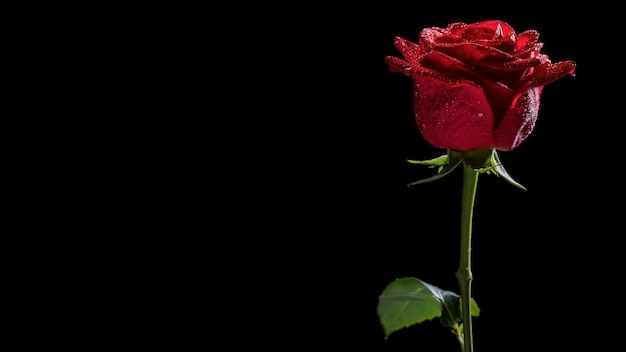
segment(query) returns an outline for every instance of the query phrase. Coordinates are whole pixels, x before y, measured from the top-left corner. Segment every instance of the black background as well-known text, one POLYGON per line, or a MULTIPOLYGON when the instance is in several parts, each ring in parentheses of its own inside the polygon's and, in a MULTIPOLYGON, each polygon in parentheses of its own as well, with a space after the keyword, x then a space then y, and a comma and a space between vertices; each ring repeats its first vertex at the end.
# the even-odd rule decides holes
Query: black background
POLYGON ((172 260, 180 270, 172 274, 180 294, 198 298, 185 303, 181 321, 185 338, 209 344, 220 340, 232 349, 239 347, 305 349, 310 348, 389 351, 459 351, 455 338, 434 320, 392 334, 386 341, 376 314, 377 297, 394 278, 413 276, 444 289, 459 292, 455 274, 459 258, 461 169, 438 181, 409 188, 405 184, 434 174, 432 169, 408 164, 405 159, 427 159, 445 154, 424 142, 413 120, 411 80, 400 73, 391 73, 383 57, 400 55, 393 45, 395 35, 416 42, 421 28, 500 18, 519 32, 535 28, 551 61, 576 60, 576 77, 567 76, 545 87, 535 132, 515 150, 499 154, 509 173, 528 189, 524 192, 493 175, 480 175, 474 216, 473 257, 473 295, 482 311, 474 321, 475 351, 528 351, 543 348, 569 350, 585 343, 604 348, 615 329, 617 267, 621 189, 619 171, 619 113, 615 112, 617 90, 612 86, 620 60, 612 45, 618 23, 587 8, 519 9, 432 4, 427 9, 418 4, 383 3, 343 8, 303 4, 300 9, 279 7, 244 8, 249 15, 219 24, 202 22, 191 25, 193 53, 209 50, 199 57, 200 74, 184 99, 209 109, 208 117, 191 111, 192 121, 176 138, 189 153, 173 159, 197 183, 182 185, 184 220, 172 225, 176 232, 191 239, 178 249, 172 260))
POLYGON ((400 54, 392 44, 396 35, 415 42, 424 27, 502 19, 519 32, 535 28, 545 45, 542 51, 554 61, 576 60, 576 77, 566 76, 544 88, 535 131, 517 149, 499 155, 509 173, 528 189, 525 193, 493 175, 480 175, 474 216, 473 257, 473 295, 482 312, 474 321, 475 351, 575 350, 586 344, 600 351, 622 343, 621 251, 623 196, 621 164, 623 70, 621 12, 598 2, 582 6, 551 4, 488 4, 414 3, 329 4, 300 2, 296 4, 132 5, 102 8, 59 8, 23 43, 28 51, 23 83, 46 97, 24 97, 23 106, 42 108, 41 143, 34 146, 36 158, 23 157, 25 182, 12 209, 19 212, 21 203, 38 212, 19 218, 19 226, 41 225, 28 240, 27 253, 11 263, 33 269, 20 277, 26 303, 15 305, 22 320, 11 320, 12 327, 27 335, 21 342, 80 346, 83 351, 104 346, 219 351, 247 350, 460 351, 454 337, 434 320, 393 333, 386 341, 375 311, 380 293, 395 278, 413 276, 446 290, 459 291, 455 274, 459 259, 461 169, 438 181, 409 188, 407 183, 433 175, 434 170, 408 164, 406 159, 428 159, 444 154, 421 139, 413 118, 411 78, 389 71, 384 56, 400 54))

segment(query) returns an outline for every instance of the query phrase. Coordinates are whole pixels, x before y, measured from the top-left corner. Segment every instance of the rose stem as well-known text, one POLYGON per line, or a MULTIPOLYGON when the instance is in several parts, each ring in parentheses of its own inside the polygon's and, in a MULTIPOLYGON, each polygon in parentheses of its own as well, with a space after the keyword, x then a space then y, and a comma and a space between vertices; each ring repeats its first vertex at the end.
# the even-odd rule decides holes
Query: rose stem
POLYGON ((473 352, 472 320, 470 304, 471 302, 471 283, 472 279, 471 264, 471 246, 472 224, 473 211, 479 172, 463 161, 463 181, 462 198, 461 221, 461 236, 460 257, 459 266, 456 274, 460 286, 461 296, 463 327, 463 352, 473 352))

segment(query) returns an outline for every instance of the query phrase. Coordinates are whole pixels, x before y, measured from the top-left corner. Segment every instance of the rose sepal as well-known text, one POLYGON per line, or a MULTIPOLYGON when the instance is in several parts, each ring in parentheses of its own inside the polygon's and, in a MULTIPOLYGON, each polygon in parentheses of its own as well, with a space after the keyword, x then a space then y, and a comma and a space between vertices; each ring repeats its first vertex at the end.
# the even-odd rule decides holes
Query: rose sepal
POLYGON ((424 160, 407 160, 409 163, 428 166, 430 168, 438 167, 438 171, 437 175, 410 183, 406 186, 412 186, 437 180, 447 175, 463 162, 477 171, 481 173, 494 174, 499 177, 501 177, 514 186, 522 190, 526 191, 525 187, 511 177, 502 164, 495 149, 483 149, 467 152, 460 152, 448 149, 447 154, 432 159, 424 160))
POLYGON ((511 177, 504 167, 500 160, 496 150, 492 149, 488 158, 483 166, 475 169, 481 173, 494 174, 497 176, 501 177, 514 186, 524 191, 526 191, 525 187, 511 177))
POLYGON ((437 175, 410 183, 406 186, 411 186, 425 183, 434 181, 439 179, 445 176, 454 170, 463 160, 463 152, 459 152, 451 150, 448 150, 447 154, 433 159, 421 161, 411 160, 407 161, 414 164, 426 165, 430 167, 438 167, 438 173, 437 175))

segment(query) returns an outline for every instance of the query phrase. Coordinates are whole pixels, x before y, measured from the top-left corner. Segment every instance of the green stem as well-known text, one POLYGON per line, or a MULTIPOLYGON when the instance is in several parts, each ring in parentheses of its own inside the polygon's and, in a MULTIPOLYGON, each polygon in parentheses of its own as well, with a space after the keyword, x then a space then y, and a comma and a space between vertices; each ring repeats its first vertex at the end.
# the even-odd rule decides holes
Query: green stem
POLYGON ((471 245, 472 225, 473 211, 479 172, 470 166, 463 162, 463 180, 462 199, 461 222, 461 239, 459 267, 456 273, 460 287, 461 295, 463 326, 463 352, 473 352, 472 318, 470 305, 471 301, 471 284, 472 280, 471 261, 471 245))

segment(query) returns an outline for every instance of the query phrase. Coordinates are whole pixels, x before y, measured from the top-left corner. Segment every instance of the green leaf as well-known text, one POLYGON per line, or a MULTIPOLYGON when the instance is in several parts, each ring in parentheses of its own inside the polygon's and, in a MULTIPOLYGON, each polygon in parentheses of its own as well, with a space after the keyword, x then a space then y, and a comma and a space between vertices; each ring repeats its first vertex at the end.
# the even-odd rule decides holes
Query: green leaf
POLYGON ((471 299, 470 304, 470 314, 475 317, 478 317, 480 314, 480 310, 476 302, 473 298, 469 298, 471 299))
MULTIPOLYGON (((441 324, 446 327, 450 328, 454 330, 457 325, 462 323, 461 296, 453 292, 449 291, 443 291, 442 311, 443 313, 440 320, 441 324)), ((470 314, 475 317, 480 315, 480 311, 477 304, 473 298, 471 298, 470 305, 470 314)))
POLYGON ((397 279, 388 284, 380 296, 377 308, 377 312, 385 333, 385 339, 392 333, 406 327, 439 317, 441 314, 441 305, 430 290, 421 280, 410 277, 397 279))
MULTIPOLYGON (((380 296, 377 308, 377 312, 385 333, 385 338, 388 338, 390 334, 401 329, 439 317, 442 325, 454 330, 461 321, 461 313, 460 296, 453 292, 444 290, 412 277, 395 279, 386 287, 380 296)), ((471 316, 479 316, 479 309, 476 303, 472 298, 471 303, 471 316)))
POLYGON ((443 326, 453 329, 462 322, 461 301, 459 295, 451 292, 447 292, 449 293, 444 294, 444 299, 442 303, 443 309, 444 314, 442 314, 440 321, 443 326))
POLYGON ((445 176, 455 169, 463 160, 463 152, 459 152, 448 150, 448 154, 437 158, 424 161, 408 161, 415 164, 429 165, 434 166, 441 166, 438 174, 429 178, 424 179, 413 182, 407 185, 410 186, 431 182, 439 179, 445 176), (445 167, 442 166, 445 164, 445 167))

